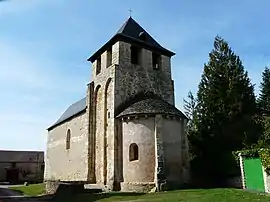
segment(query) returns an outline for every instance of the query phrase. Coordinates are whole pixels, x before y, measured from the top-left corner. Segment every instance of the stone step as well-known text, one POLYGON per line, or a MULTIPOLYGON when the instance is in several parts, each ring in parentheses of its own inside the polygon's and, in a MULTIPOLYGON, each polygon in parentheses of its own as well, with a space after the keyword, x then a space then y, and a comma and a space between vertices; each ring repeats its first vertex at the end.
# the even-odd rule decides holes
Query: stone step
POLYGON ((85 184, 84 187, 87 193, 88 192, 92 192, 90 190, 95 191, 97 191, 93 193, 105 192, 109 192, 110 191, 107 187, 106 185, 94 184, 85 184))

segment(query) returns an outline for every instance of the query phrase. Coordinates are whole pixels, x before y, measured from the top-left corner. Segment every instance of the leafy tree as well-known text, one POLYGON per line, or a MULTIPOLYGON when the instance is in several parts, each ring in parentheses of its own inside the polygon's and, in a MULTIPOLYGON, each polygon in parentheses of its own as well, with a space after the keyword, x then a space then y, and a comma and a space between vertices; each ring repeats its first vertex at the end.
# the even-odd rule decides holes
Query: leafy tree
POLYGON ((203 159, 201 163, 213 165, 207 166, 208 170, 208 174, 212 174, 216 176, 222 176, 222 172, 226 172, 221 168, 225 168, 226 162, 224 158, 230 159, 228 154, 232 151, 241 149, 245 147, 249 146, 258 141, 259 137, 259 128, 254 119, 255 114, 258 113, 254 91, 254 87, 249 79, 247 71, 245 71, 240 58, 234 53, 225 40, 218 36, 214 39, 214 47, 209 56, 209 62, 204 65, 204 69, 199 86, 197 97, 197 102, 196 111, 194 114, 195 123, 197 131, 190 140, 197 153, 197 157, 203 159))
POLYGON ((258 140, 258 144, 257 147, 260 148, 270 148, 270 116, 264 116, 263 119, 262 123, 263 127, 264 130, 262 135, 259 141, 258 140))

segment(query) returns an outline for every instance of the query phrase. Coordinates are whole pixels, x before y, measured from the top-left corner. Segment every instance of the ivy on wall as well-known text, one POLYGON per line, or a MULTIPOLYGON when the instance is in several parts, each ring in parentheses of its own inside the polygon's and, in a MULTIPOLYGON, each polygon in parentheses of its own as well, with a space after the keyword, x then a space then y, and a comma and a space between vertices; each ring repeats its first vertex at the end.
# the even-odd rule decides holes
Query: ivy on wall
POLYGON ((270 150, 268 149, 261 149, 263 150, 259 150, 259 155, 261 159, 262 163, 262 164, 264 167, 267 174, 270 175, 270 150))
POLYGON ((267 174, 270 175, 270 149, 251 149, 249 150, 245 150, 234 152, 233 153, 234 156, 237 161, 238 162, 239 162, 239 158, 238 154, 241 153, 241 157, 242 156, 245 158, 260 158, 262 162, 263 167, 264 167, 267 174))

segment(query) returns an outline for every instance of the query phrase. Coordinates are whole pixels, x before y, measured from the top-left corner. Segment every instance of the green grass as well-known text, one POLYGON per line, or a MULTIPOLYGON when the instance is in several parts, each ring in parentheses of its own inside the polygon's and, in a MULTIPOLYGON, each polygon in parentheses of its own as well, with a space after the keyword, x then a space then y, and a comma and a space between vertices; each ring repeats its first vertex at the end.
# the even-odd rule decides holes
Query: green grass
MULTIPOLYGON (((270 197, 265 194, 261 193, 253 193, 248 191, 236 189, 194 189, 190 190, 180 190, 172 191, 157 193, 146 194, 134 193, 125 193, 117 192, 98 194, 82 194, 76 197, 70 197, 67 193, 67 198, 57 198, 53 201, 58 202, 89 202, 93 201, 108 202, 124 201, 126 202, 130 201, 139 202, 194 202, 270 202, 270 197)), ((36 196, 44 193, 44 184, 35 184, 27 186, 13 187, 9 189, 19 191, 25 195, 32 196, 36 196)))
POLYGON ((122 201, 129 202, 127 201, 133 202, 131 201, 138 202, 149 202, 147 201, 156 202, 200 202, 254 202, 258 201, 263 202, 270 202, 270 197, 265 195, 266 194, 252 193, 247 191, 234 189, 195 189, 193 190, 181 190, 165 192, 161 193, 141 194, 129 193, 131 194, 125 193, 120 193, 98 194, 86 194, 70 199, 60 200, 58 201, 83 202, 97 201, 104 202, 111 202, 122 201))
POLYGON ((32 196, 37 196, 44 193, 45 191, 45 185, 42 183, 38 184, 31 184, 27 186, 11 187, 9 189, 22 193, 23 195, 32 196))

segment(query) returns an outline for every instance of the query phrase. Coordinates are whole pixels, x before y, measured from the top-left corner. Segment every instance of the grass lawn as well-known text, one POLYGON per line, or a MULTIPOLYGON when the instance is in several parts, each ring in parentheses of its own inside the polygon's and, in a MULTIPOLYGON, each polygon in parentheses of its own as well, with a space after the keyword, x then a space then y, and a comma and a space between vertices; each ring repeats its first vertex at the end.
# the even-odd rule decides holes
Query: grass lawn
POLYGON ((9 189, 20 192, 21 193, 24 195, 31 196, 37 196, 44 193, 45 189, 45 185, 42 183, 38 184, 31 184, 27 186, 11 187, 9 189))
POLYGON ((182 202, 180 201, 187 202, 253 202, 257 201, 264 202, 270 202, 270 197, 263 194, 253 193, 247 191, 234 189, 195 189, 193 190, 181 190, 165 192, 161 193, 141 194, 116 193, 105 194, 87 195, 89 194, 81 195, 75 199, 65 200, 62 201, 85 202, 96 201, 105 202, 126 201, 126 202, 130 201, 139 202, 145 202, 149 201, 156 202, 182 202))
MULTIPOLYGON (((156 202, 191 202, 257 202, 255 201, 264 202, 270 202, 270 197, 262 193, 253 193, 248 191, 235 189, 194 189, 192 190, 181 190, 171 191, 159 193, 143 194, 135 193, 122 193, 118 192, 98 194, 82 194, 76 197, 69 197, 61 199, 62 198, 56 198, 55 201, 60 202, 92 202, 90 201, 111 202, 121 201, 130 202, 145 202, 149 201, 156 202)), ((35 184, 27 186, 15 187, 10 188, 10 189, 19 191, 24 194, 30 196, 36 196, 44 193, 44 184, 35 184)))

